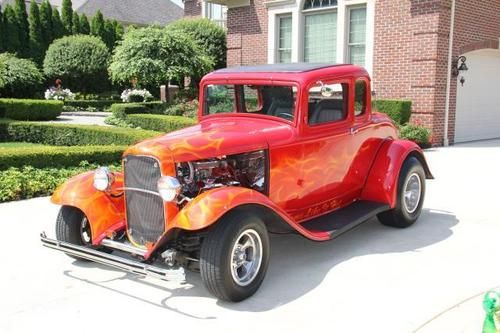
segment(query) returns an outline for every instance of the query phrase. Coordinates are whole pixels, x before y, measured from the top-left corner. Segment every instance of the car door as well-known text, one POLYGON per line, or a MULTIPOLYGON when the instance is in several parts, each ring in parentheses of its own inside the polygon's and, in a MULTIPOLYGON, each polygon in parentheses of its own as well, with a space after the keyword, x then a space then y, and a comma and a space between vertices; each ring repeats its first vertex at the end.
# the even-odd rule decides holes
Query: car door
POLYGON ((352 182, 346 182, 346 178, 351 170, 351 165, 358 151, 359 143, 353 130, 354 120, 353 107, 354 91, 352 91, 352 79, 326 79, 317 81, 309 87, 308 94, 307 115, 304 119, 301 149, 303 169, 300 177, 301 191, 300 206, 291 213, 297 220, 304 220, 333 210, 352 202, 359 194, 361 188, 360 184, 353 186, 352 182))

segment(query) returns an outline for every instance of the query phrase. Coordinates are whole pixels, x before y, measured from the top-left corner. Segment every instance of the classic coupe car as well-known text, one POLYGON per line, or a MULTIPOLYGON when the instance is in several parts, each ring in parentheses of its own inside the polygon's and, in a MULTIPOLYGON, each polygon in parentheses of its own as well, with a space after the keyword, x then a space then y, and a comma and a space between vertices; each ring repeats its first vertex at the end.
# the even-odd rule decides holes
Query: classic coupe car
POLYGON ((187 269, 199 271, 206 288, 219 299, 238 302, 255 293, 263 281, 270 258, 269 233, 297 233, 313 241, 329 241, 375 216, 385 225, 400 228, 411 226, 418 218, 423 205, 426 179, 433 178, 421 150, 414 142, 398 139, 397 129, 387 115, 371 111, 370 77, 363 68, 352 65, 306 64, 252 66, 222 69, 206 75, 200 84, 198 124, 145 141, 129 148, 123 155, 123 173, 102 168, 73 177, 54 192, 52 202, 62 206, 56 221, 56 240, 41 234, 43 245, 65 252, 73 257, 97 262, 140 274, 168 280, 177 272, 187 269))

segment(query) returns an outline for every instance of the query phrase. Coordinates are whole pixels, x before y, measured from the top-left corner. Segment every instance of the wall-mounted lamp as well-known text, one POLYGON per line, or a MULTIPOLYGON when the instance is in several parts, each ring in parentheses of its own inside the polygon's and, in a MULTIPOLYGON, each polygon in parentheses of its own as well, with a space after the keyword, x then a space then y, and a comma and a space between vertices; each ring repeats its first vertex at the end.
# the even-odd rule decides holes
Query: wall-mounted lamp
MULTIPOLYGON (((464 56, 458 56, 452 63, 452 74, 455 78, 456 77, 462 72, 464 72, 468 70, 468 68, 466 64, 466 57, 464 56)), ((465 82, 465 80, 464 76, 461 76, 460 81, 462 87, 465 82)))

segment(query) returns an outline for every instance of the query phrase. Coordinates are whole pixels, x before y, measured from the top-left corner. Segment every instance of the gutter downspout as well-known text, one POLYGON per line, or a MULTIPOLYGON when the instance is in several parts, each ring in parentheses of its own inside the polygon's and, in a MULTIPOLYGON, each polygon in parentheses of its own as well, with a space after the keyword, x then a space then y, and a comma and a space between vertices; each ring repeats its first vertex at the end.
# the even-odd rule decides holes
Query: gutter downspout
POLYGON ((448 56, 447 80, 446 89, 445 111, 444 120, 444 133, 443 146, 449 146, 448 134, 449 116, 450 97, 451 81, 452 62, 453 50, 453 42, 455 14, 455 0, 452 0, 451 11, 450 30, 448 56))

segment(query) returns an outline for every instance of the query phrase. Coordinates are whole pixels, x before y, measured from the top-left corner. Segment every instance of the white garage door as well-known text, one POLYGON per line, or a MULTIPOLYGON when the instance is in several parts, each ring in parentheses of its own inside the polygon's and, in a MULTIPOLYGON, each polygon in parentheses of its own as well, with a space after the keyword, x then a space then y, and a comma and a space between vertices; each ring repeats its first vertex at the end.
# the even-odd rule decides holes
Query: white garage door
POLYGON ((485 139, 496 138, 500 137, 500 50, 485 49, 483 50, 475 51, 465 54, 467 58, 466 63, 469 69, 464 75, 466 81, 463 86, 457 80, 457 103, 455 129, 455 142, 460 142, 485 139))

